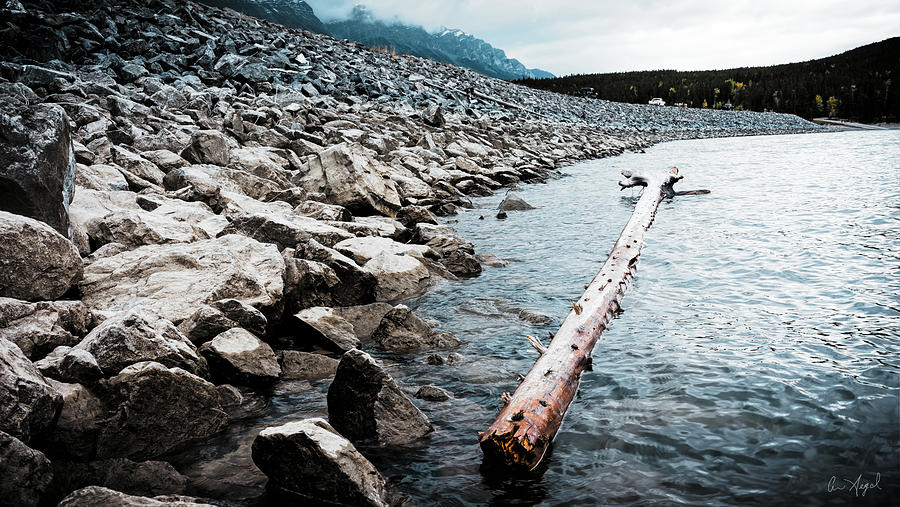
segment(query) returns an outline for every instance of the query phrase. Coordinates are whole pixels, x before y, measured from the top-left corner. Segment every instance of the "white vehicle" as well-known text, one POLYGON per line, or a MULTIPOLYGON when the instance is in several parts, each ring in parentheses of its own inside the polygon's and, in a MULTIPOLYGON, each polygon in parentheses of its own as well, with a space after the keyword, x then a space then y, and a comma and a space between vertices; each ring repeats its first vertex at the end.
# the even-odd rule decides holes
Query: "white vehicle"
POLYGON ((647 104, 652 105, 665 106, 665 101, 661 98, 652 98, 647 104))

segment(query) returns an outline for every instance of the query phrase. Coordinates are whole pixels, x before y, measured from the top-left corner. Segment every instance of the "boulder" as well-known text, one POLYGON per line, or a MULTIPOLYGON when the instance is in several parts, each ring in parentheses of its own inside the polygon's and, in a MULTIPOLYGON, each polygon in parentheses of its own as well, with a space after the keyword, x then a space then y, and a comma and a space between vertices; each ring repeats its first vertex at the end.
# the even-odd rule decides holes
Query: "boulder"
POLYGON ((226 298, 232 298, 266 312, 278 313, 283 291, 284 262, 275 246, 262 244, 245 236, 229 235, 189 244, 150 245, 96 259, 86 269, 81 288, 84 303, 97 312, 107 315, 137 306, 143 306, 160 316, 177 324, 189 317, 202 305, 226 298))
POLYGON ((179 330, 190 340, 194 343, 201 344, 230 329, 237 327, 243 328, 259 336, 263 336, 266 332, 268 322, 265 316, 255 308, 235 299, 223 299, 201 307, 178 326, 179 330))
POLYGON ((439 402, 448 400, 452 398, 452 395, 447 391, 435 385, 429 384, 420 387, 414 396, 418 399, 429 401, 439 402))
POLYGON ((92 330, 74 349, 80 349, 88 352, 93 356, 106 376, 116 375, 125 367, 139 362, 154 361, 169 367, 178 367, 201 377, 208 377, 206 361, 200 357, 195 347, 169 320, 161 318, 151 311, 138 307, 117 313, 92 330))
POLYGON ((437 259, 438 257, 429 246, 400 243, 389 238, 365 236, 367 237, 355 237, 344 240, 334 245, 335 250, 354 259, 357 264, 362 265, 380 254, 385 253, 393 255, 408 255, 422 261, 427 257, 437 259))
POLYGON ((177 471, 171 464, 163 461, 147 461, 137 462, 124 458, 118 458, 81 462, 71 461, 53 457, 54 481, 57 490, 68 492, 90 486, 99 486, 130 495, 147 495, 145 496, 180 494, 186 490, 188 479, 177 471))
POLYGON ((536 208, 514 193, 510 192, 506 194, 506 195, 497 208, 502 211, 527 210, 536 209, 536 208))
POLYGON ((191 440, 208 437, 221 429, 227 421, 227 415, 222 411, 216 387, 203 379, 179 368, 168 368, 156 362, 143 362, 129 366, 110 379, 103 381, 103 385, 112 401, 111 420, 101 429, 97 444, 97 456, 101 458, 125 457, 137 460, 147 460, 166 453, 191 440))
MULTIPOLYGON (((124 191, 128 190, 128 182, 119 169, 111 165, 101 164, 86 165, 78 164, 76 167, 75 183, 80 187, 93 190, 103 190, 124 191)), ((79 189, 79 193, 83 190, 79 189)))
POLYGON ((99 486, 90 486, 74 491, 67 496, 56 507, 109 507, 113 506, 122 507, 215 507, 197 498, 178 495, 162 495, 152 498, 125 494, 111 489, 99 486))
POLYGON ((224 167, 228 166, 231 159, 230 153, 231 149, 229 140, 225 134, 217 130, 200 130, 193 133, 191 136, 190 144, 181 152, 180 156, 191 163, 200 164, 209 164, 224 167))
POLYGON ((372 339, 387 351, 401 353, 419 352, 436 348, 452 348, 460 345, 459 339, 447 332, 435 332, 428 323, 416 315, 405 305, 397 305, 383 317, 379 325, 372 334, 372 339))
POLYGON ((104 377, 104 373, 94 356, 88 351, 65 346, 60 346, 44 358, 34 363, 45 377, 64 382, 85 383, 90 383, 104 377))
POLYGON ((164 179, 165 189, 173 191, 188 187, 199 195, 207 195, 217 190, 223 193, 230 192, 236 193, 256 199, 264 200, 266 195, 289 188, 270 180, 253 175, 240 170, 223 168, 215 165, 194 165, 171 170, 164 179))
POLYGON ((330 504, 349 505, 387 506, 385 480, 375 468, 347 439, 342 436, 323 419, 313 418, 268 428, 261 431, 253 442, 252 451, 253 461, 269 478, 276 486, 315 500, 330 504))
POLYGON ((15 343, 28 358, 34 360, 43 357, 58 346, 74 345, 87 333, 90 317, 86 306, 81 301, 47 301, 34 303, 8 298, 0 298, 0 337, 15 343))
POLYGON ((45 223, 23 216, 0 211, 0 296, 28 300, 49 300, 58 299, 75 283, 81 278, 83 270, 83 262, 75 245, 45 223))
POLYGON ((432 104, 422 111, 422 119, 425 124, 437 128, 443 127, 446 123, 441 110, 441 106, 438 104, 432 104))
POLYGON ((39 434, 49 428, 55 420, 62 405, 62 396, 50 386, 44 377, 14 343, 0 337, 0 429, 28 444, 33 436, 39 434))
POLYGON ((200 347, 200 352, 208 361, 212 375, 216 383, 230 383, 240 385, 266 385, 277 381, 280 376, 281 372, 277 357, 271 347, 246 330, 236 327, 222 333, 200 347))
POLYGON ((282 377, 287 379, 308 380, 314 380, 332 377, 336 371, 339 361, 335 359, 322 354, 292 350, 286 350, 279 353, 279 359, 282 366, 282 377))
POLYGON ((294 330, 295 336, 304 342, 322 347, 326 349, 342 353, 359 346, 360 341, 355 334, 352 324, 335 313, 332 308, 324 307, 314 307, 305 309, 294 315, 296 326, 294 330))
POLYGON ((343 143, 331 147, 317 154, 313 155, 309 162, 309 169, 297 183, 308 192, 316 192, 324 194, 329 202, 345 207, 354 215, 364 215, 379 214, 393 216, 400 207, 400 199, 394 182, 387 176, 386 169, 382 169, 378 162, 366 155, 365 149, 357 145, 351 146, 343 143))
POLYGON ((178 168, 189 166, 191 162, 189 162, 177 154, 169 150, 163 149, 158 150, 152 150, 141 152, 141 156, 154 164, 165 173, 178 168))
POLYGON ((345 208, 339 205, 323 203, 316 201, 305 201, 300 203, 294 208, 293 213, 305 216, 319 220, 327 220, 347 222, 353 220, 352 214, 345 208))
POLYGON ((161 170, 153 163, 137 154, 119 146, 114 145, 111 149, 111 153, 116 164, 133 175, 138 177, 147 182, 157 186, 162 186, 165 173, 161 170))
POLYGON ((353 441, 371 441, 380 445, 400 445, 412 442, 424 436, 434 429, 428 419, 399 388, 394 381, 372 357, 356 348, 343 355, 333 381, 328 391, 327 402, 330 423, 343 435, 353 441))
POLYGON ((385 302, 412 298, 424 294, 431 283, 431 276, 427 268, 413 256, 383 252, 374 257, 364 264, 363 269, 374 276, 377 281, 375 296, 376 300, 385 302))
POLYGON ((331 246, 343 240, 353 238, 352 234, 314 219, 297 215, 274 215, 254 214, 235 218, 220 234, 242 234, 264 243, 272 243, 278 246, 279 250, 296 247, 298 243, 313 239, 326 246, 331 246))
POLYGON ((372 304, 343 307, 338 307, 333 309, 334 313, 343 318, 352 324, 357 338, 364 342, 371 339, 372 334, 379 325, 384 315, 394 307, 388 303, 370 303, 372 304))
POLYGON ((317 305, 346 306, 375 302, 377 279, 370 273, 359 266, 350 258, 313 240, 298 244, 296 249, 285 250, 286 274, 287 285, 291 288, 287 305, 289 309, 306 307, 310 304, 291 305, 298 301, 318 301, 317 305), (324 284, 329 288, 325 293, 320 292, 324 284), (312 289, 316 298, 304 292, 312 289), (331 270, 323 272, 322 265, 331 270), (300 261, 301 258, 316 264, 300 261), (309 285, 303 285, 303 280, 308 281, 309 285))
POLYGON ((53 482, 53 472, 50 461, 42 453, 27 446, 22 441, 0 430, 0 479, 0 501, 3 505, 29 507, 37 506, 53 482))
POLYGON ((480 275, 483 270, 476 256, 460 250, 454 250, 445 254, 441 261, 444 267, 454 275, 461 278, 471 278, 480 275))
POLYGON ((0 103, 0 210, 29 217, 47 224, 63 236, 69 237, 68 208, 75 190, 75 162, 68 117, 60 106, 48 104, 25 105, 17 101, 3 99, 0 103))
POLYGON ((271 148, 255 147, 245 147, 230 151, 231 160, 228 165, 231 169, 236 169, 274 182, 282 188, 290 188, 292 185, 290 181, 291 174, 287 171, 290 163, 271 148))
POLYGON ((61 394, 63 401, 59 417, 51 431, 41 438, 42 445, 47 448, 54 449, 55 455, 66 456, 79 460, 91 459, 95 456, 97 438, 107 415, 102 401, 84 385, 77 383, 68 383, 49 380, 51 386, 61 394))

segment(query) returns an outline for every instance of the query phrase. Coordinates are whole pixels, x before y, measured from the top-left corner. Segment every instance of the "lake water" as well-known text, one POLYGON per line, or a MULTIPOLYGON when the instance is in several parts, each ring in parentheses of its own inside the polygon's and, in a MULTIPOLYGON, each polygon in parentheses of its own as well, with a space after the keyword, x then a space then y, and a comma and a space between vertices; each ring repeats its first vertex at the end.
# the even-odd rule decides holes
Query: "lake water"
MULTIPOLYGON (((450 221, 481 252, 491 252, 510 263, 506 268, 489 268, 477 279, 446 283, 409 305, 465 341, 458 365, 427 366, 422 355, 394 356, 373 351, 408 393, 429 382, 453 392, 453 401, 419 404, 437 430, 418 444, 401 450, 362 449, 395 486, 417 504, 718 505, 888 505, 900 498, 900 170, 900 131, 884 131, 715 139, 665 143, 645 151, 568 167, 562 179, 516 191, 537 210, 510 213, 504 222, 494 218, 501 195, 476 200, 476 208, 450 221), (512 392, 535 358, 524 335, 545 336, 555 329, 606 258, 639 195, 639 190, 619 191, 617 183, 621 169, 653 170, 677 165, 685 178, 675 189, 710 188, 711 194, 664 200, 645 244, 635 281, 622 302, 624 311, 603 335, 594 351, 593 371, 586 372, 542 474, 511 479, 482 468, 476 432, 486 429, 498 412, 502 392, 512 392), (521 309, 549 316, 549 322, 534 325, 519 318, 521 309)), ((251 418, 246 425, 272 424, 311 415, 324 415, 325 382, 310 390, 284 388, 270 403, 264 418, 251 418)), ((235 457, 232 466, 246 465, 246 458, 235 457)))

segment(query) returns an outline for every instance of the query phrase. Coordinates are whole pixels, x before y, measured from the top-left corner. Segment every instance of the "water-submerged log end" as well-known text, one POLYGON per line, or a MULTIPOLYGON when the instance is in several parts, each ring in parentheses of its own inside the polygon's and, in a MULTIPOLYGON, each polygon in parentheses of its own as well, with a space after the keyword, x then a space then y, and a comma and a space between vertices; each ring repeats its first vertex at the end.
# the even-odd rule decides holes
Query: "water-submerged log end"
POLYGON ((585 290, 547 346, 530 336, 528 342, 540 352, 540 356, 512 396, 504 396, 505 405, 493 423, 479 438, 486 464, 515 472, 536 470, 546 455, 578 388, 582 372, 590 365, 590 355, 601 334, 620 309, 620 302, 629 283, 636 271, 636 263, 644 242, 644 233, 651 225, 661 200, 675 195, 673 185, 682 178, 675 166, 669 169, 645 174, 635 174, 629 171, 622 172, 626 179, 618 183, 623 189, 638 186, 645 187, 632 215, 602 268, 585 290))

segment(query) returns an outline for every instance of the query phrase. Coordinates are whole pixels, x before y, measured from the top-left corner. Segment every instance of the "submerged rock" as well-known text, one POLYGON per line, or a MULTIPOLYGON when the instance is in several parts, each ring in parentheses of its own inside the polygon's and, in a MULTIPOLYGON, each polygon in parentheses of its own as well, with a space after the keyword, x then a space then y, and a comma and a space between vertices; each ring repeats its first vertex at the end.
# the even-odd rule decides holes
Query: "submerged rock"
POLYGON ((536 209, 536 208, 514 193, 508 192, 497 208, 501 211, 526 210, 536 209))
POLYGON ((372 339, 387 351, 401 353, 417 352, 435 348, 452 348, 460 345, 459 339, 447 332, 435 332, 429 324, 409 310, 406 305, 398 305, 386 313, 372 335, 372 339))
POLYGON ((333 376, 340 361, 322 354, 291 350, 286 350, 280 353, 280 362, 282 366, 282 377, 286 378, 302 380, 312 380, 326 378, 333 376))
POLYGON ((345 438, 341 435, 323 419, 313 418, 264 429, 259 433, 252 446, 253 461, 269 478, 275 485, 313 500, 344 505, 387 506, 386 481, 370 462, 345 438))
MULTIPOLYGON (((0 211, 0 296, 26 300, 48 300, 59 299, 75 283, 83 276, 83 262, 75 245, 45 223, 23 216, 0 211)), ((66 223, 68 228, 68 217, 66 223)))
POLYGON ((430 384, 419 387, 421 388, 416 392, 415 397, 419 399, 423 399, 427 401, 432 401, 437 402, 449 400, 453 397, 447 390, 434 385, 430 384))
POLYGON ((413 442, 431 432, 433 428, 428 419, 399 388, 394 381, 372 357, 356 348, 343 355, 327 395, 329 422, 343 435, 353 441, 373 441, 380 445, 398 445, 413 442))

